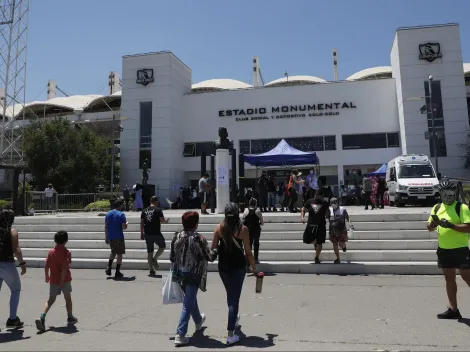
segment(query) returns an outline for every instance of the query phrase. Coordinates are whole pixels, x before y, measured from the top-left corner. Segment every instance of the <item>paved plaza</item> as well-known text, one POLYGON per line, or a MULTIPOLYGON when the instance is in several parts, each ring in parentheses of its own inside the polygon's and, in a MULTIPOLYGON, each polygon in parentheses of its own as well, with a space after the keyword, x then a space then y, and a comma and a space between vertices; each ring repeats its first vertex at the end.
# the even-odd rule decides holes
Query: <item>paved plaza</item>
MULTIPOLYGON (((420 276, 344 276, 280 274, 266 277, 262 294, 254 294, 255 279, 247 276, 241 301, 241 343, 232 350, 360 350, 364 351, 447 350, 469 350, 470 319, 459 321, 438 321, 434 316, 445 309, 447 302, 442 277, 420 276)), ((161 278, 148 277, 146 271, 126 271, 124 262, 123 271, 128 278, 125 282, 106 278, 103 270, 72 270, 74 313, 80 319, 75 328, 65 326, 66 313, 63 300, 60 296, 46 319, 50 330, 38 335, 34 323, 42 309, 48 293, 48 285, 44 283, 43 269, 30 269, 22 279, 23 289, 18 315, 27 323, 23 331, 1 331, 0 336, 0 350, 16 351, 29 350, 69 351, 73 350, 112 351, 133 350, 137 351, 174 350, 173 339, 181 305, 165 306, 161 305, 161 278)), ((227 311, 224 290, 217 273, 210 273, 207 292, 199 294, 199 303, 202 311, 207 314, 206 328, 192 338, 191 345, 180 350, 214 350, 225 349, 227 311)), ((463 315, 470 318, 470 291, 460 281, 460 308, 463 315)), ((9 291, 4 286, 0 296, 0 315, 3 325, 7 318, 9 291)), ((194 333, 194 325, 190 322, 189 336, 194 333)))

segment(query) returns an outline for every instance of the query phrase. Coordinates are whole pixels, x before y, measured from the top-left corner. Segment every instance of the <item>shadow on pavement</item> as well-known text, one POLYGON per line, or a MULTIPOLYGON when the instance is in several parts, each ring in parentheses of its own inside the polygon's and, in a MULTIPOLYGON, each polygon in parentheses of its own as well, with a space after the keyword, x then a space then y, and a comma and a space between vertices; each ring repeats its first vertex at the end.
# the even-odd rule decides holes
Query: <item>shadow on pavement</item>
MULTIPOLYGON (((196 331, 192 336, 189 345, 191 347, 199 348, 204 349, 219 349, 232 348, 233 346, 226 345, 225 340, 220 341, 203 334, 207 327, 203 327, 200 331, 196 331)), ((256 336, 248 336, 242 332, 240 328, 237 329, 237 333, 240 337, 240 342, 234 345, 236 350, 236 346, 242 346, 250 348, 266 348, 271 347, 275 345, 274 338, 279 335, 266 333, 267 338, 256 336)), ((170 338, 171 341, 175 338, 170 338)))
POLYGON ((470 327, 470 319, 468 318, 462 318, 458 320, 458 322, 466 325, 469 327, 470 327))
POLYGON ((31 338, 30 336, 26 337, 23 336, 25 331, 17 329, 13 329, 11 330, 7 330, 2 333, 0 333, 0 344, 3 343, 12 342, 22 340, 29 339, 31 338))
POLYGON ((154 278, 162 278, 163 276, 159 274, 151 275, 150 274, 146 276, 149 276, 147 277, 154 278))
POLYGON ((107 277, 107 280, 119 281, 128 282, 135 281, 136 279, 136 277, 134 276, 130 277, 125 277, 119 278, 111 277, 107 277))
POLYGON ((78 332, 80 332, 79 331, 75 325, 66 325, 68 326, 56 327, 50 326, 48 330, 48 331, 60 333, 68 335, 70 334, 74 334, 78 332))
POLYGON ((266 338, 257 336, 248 336, 242 332, 241 327, 238 332, 238 334, 240 337, 240 341, 238 344, 245 347, 252 348, 266 348, 271 347, 275 345, 274 340, 274 339, 279 335, 275 334, 266 333, 266 338))

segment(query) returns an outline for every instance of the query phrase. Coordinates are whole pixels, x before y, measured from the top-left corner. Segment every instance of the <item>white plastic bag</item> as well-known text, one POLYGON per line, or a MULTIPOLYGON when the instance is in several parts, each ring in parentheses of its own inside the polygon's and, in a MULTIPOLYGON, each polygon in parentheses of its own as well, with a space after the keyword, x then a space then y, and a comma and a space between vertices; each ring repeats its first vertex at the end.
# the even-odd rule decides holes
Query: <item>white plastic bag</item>
POLYGON ((354 228, 352 227, 350 227, 348 231, 348 239, 353 239, 354 235, 354 228))
POLYGON ((175 304, 183 303, 184 299, 184 293, 180 285, 172 280, 172 271, 164 280, 164 283, 162 289, 162 302, 164 305, 175 304))

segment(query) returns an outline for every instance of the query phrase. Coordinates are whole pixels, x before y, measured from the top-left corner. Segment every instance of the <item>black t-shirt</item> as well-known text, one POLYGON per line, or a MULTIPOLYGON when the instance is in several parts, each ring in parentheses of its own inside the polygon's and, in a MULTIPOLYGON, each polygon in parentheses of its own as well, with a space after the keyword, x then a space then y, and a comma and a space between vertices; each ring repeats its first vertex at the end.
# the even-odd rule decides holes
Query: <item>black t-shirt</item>
POLYGON ((378 182, 377 186, 378 190, 385 190, 386 188, 386 184, 385 179, 381 178, 378 182))
POLYGON ((275 180, 273 178, 269 178, 267 182, 267 191, 270 192, 276 192, 276 187, 275 180))
POLYGON ((161 234, 161 223, 160 218, 163 218, 164 216, 161 208, 153 206, 150 206, 142 211, 141 217, 144 221, 144 234, 149 235, 161 234))
POLYGON ((327 202, 323 200, 319 200, 312 198, 305 203, 304 208, 309 212, 308 220, 308 224, 313 225, 326 226, 326 218, 330 218, 330 211, 329 206, 327 202))

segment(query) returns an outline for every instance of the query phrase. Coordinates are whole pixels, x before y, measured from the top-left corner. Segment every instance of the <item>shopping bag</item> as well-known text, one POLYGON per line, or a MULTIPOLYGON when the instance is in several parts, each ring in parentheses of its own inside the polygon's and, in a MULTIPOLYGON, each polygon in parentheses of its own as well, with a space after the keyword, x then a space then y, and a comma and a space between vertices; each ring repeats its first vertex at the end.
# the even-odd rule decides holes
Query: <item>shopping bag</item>
POLYGON ((164 305, 175 304, 183 303, 184 297, 184 293, 180 285, 172 280, 173 275, 171 271, 170 274, 164 279, 164 283, 162 289, 162 302, 164 305))
POLYGON ((350 228, 348 231, 348 239, 353 239, 354 235, 354 229, 355 228, 351 227, 350 228))

